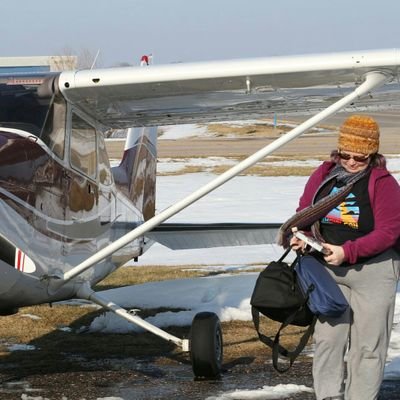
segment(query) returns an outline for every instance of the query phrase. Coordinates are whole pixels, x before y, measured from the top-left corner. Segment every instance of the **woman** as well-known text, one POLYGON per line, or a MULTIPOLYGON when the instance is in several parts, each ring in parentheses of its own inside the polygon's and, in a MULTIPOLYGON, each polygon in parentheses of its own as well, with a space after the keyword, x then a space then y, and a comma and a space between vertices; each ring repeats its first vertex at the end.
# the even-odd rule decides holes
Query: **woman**
MULTIPOLYGON (((313 232, 314 236, 322 240, 328 255, 324 255, 327 269, 338 283, 351 306, 340 318, 319 318, 314 331, 315 351, 313 366, 314 385, 317 399, 373 400, 377 398, 382 380, 392 324, 397 283, 399 278, 400 194, 399 184, 386 168, 385 158, 379 152, 379 127, 372 118, 362 115, 353 115, 346 120, 339 131, 338 149, 332 152, 331 161, 323 163, 309 178, 299 204, 298 213, 284 224, 283 234, 295 227, 313 232), (347 370, 345 374, 345 361, 347 361, 347 370)), ((305 243, 292 236, 289 243, 295 250, 304 249, 305 243)))

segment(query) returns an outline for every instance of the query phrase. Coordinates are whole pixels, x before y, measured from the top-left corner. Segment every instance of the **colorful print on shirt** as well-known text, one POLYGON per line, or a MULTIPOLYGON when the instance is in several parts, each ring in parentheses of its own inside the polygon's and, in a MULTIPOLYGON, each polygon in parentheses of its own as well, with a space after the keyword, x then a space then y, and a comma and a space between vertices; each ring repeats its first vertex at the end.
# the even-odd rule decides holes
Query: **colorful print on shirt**
MULTIPOLYGON (((356 196, 352 193, 350 193, 343 202, 333 209, 323 218, 322 218, 321 222, 327 224, 339 224, 346 225, 354 229, 358 229, 360 210, 358 205, 356 196)), ((335 193, 338 191, 338 187, 334 187, 331 193, 335 193)))

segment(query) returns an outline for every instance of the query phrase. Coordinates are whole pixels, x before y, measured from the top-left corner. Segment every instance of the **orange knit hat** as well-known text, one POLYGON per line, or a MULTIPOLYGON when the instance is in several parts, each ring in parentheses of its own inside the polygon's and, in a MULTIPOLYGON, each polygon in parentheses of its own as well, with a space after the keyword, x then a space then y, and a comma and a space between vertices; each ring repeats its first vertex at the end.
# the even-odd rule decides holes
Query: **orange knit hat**
POLYGON ((378 152, 379 148, 379 127, 376 121, 371 117, 364 115, 352 115, 346 119, 340 129, 338 143, 339 150, 349 151, 357 153, 368 154, 373 154, 378 152))

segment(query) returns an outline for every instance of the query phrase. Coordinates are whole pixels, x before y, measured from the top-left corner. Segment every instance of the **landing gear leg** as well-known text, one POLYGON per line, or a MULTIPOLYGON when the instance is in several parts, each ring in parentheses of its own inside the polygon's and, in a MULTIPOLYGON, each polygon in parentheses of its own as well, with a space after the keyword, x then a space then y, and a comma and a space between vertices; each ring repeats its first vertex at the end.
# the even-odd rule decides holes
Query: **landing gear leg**
POLYGON ((223 346, 221 325, 218 317, 215 313, 207 312, 197 313, 193 320, 190 336, 190 340, 186 339, 181 339, 172 335, 149 323, 138 316, 130 313, 110 300, 95 292, 90 287, 88 283, 83 283, 77 292, 77 297, 89 300, 100 305, 106 309, 160 337, 181 347, 182 351, 186 352, 190 351, 193 371, 196 378, 217 379, 220 375, 223 352, 223 346))

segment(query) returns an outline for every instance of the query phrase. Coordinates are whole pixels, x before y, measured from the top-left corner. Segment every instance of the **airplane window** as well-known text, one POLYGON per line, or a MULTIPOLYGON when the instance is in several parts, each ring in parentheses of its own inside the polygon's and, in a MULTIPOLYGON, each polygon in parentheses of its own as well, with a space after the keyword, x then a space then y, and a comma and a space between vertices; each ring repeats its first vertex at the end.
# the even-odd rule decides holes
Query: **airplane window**
POLYGON ((50 107, 45 124, 40 137, 43 141, 59 158, 63 159, 64 155, 65 141, 65 131, 66 109, 66 105, 65 100, 61 98, 55 98, 50 107))
POLYGON ((29 88, 22 85, 12 85, 0 84, 0 126, 9 128, 20 129, 34 135, 39 136, 43 126, 49 107, 50 99, 44 99, 38 98, 35 88, 29 88))
POLYGON ((72 114, 72 121, 70 151, 70 155, 71 165, 82 172, 86 175, 92 178, 96 177, 97 158, 96 155, 96 130, 76 114, 72 114))

